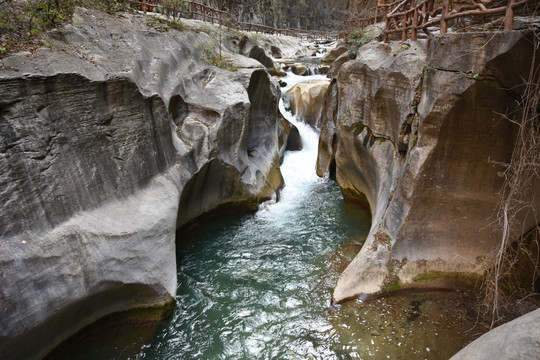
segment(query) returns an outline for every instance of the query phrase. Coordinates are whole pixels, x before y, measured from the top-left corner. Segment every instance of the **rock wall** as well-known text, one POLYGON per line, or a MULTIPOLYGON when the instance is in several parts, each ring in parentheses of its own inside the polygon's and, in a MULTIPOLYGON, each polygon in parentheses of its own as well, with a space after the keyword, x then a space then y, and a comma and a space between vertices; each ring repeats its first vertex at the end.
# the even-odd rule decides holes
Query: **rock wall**
POLYGON ((341 30, 345 19, 347 15, 348 4, 340 0, 328 0, 324 1, 316 0, 291 0, 286 2, 278 0, 202 0, 201 2, 210 6, 227 11, 240 21, 266 25, 278 28, 296 28, 326 31, 341 30))
POLYGON ((240 69, 235 72, 226 71, 202 62, 203 50, 215 40, 204 32, 159 32, 145 25, 146 17, 126 15, 121 19, 80 9, 74 15, 73 24, 51 33, 46 40, 47 46, 32 53, 19 53, 3 59, 0 78, 0 199, 3 204, 0 219, 0 359, 38 359, 80 329, 105 315, 133 309, 156 309, 152 316, 158 318, 171 309, 176 293, 175 231, 178 227, 216 208, 231 206, 256 207, 259 202, 272 196, 283 185, 279 167, 279 132, 278 107, 279 91, 262 64, 234 53, 234 47, 222 51, 240 69))
POLYGON ((388 284, 413 287, 442 286, 454 281, 467 280, 483 271, 482 260, 491 247, 489 223, 498 200, 503 167, 496 164, 509 162, 515 141, 516 126, 499 114, 514 116, 522 79, 528 74, 534 51, 528 34, 520 32, 455 34, 403 44, 392 43, 388 46, 380 43, 371 43, 359 49, 356 59, 343 64, 335 80, 335 91, 326 95, 332 106, 327 110, 321 136, 318 172, 321 176, 335 165, 336 176, 345 197, 367 203, 372 212, 372 227, 366 242, 360 252, 340 277, 334 293, 334 301, 340 301, 384 290, 388 284))

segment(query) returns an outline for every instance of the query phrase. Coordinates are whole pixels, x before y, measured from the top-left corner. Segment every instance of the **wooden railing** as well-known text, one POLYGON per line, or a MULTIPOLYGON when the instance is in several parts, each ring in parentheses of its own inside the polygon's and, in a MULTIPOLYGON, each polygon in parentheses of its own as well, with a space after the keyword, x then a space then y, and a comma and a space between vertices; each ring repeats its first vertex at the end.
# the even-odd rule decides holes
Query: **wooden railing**
POLYGON ((515 10, 534 0, 507 0, 507 4, 503 6, 497 6, 495 0, 476 0, 461 1, 456 9, 453 9, 453 4, 452 0, 442 0, 442 2, 434 0, 425 0, 416 4, 417 0, 404 0, 386 16, 386 23, 383 42, 388 42, 389 35, 395 33, 402 33, 401 40, 406 41, 408 36, 408 32, 411 31, 411 40, 416 40, 418 31, 423 29, 425 32, 428 27, 439 26, 441 34, 447 33, 449 20, 464 17, 494 15, 504 14, 504 29, 508 30, 512 29, 515 10))
MULTIPOLYGON (((248 23, 239 22, 228 12, 215 9, 211 7, 193 1, 189 1, 184 8, 173 16, 180 16, 192 19, 196 19, 221 25, 243 31, 251 31, 259 33, 278 35, 286 35, 311 40, 332 40, 340 36, 336 33, 295 29, 279 29, 267 26, 248 23)), ((172 14, 173 10, 162 5, 161 0, 127 0, 137 9, 145 12, 157 12, 165 14, 172 14)))
POLYGON ((402 33, 401 40, 406 42, 410 30, 412 40, 416 40, 419 29, 427 32, 427 27, 438 26, 443 34, 448 31, 448 21, 462 17, 504 15, 504 30, 510 30, 513 25, 514 13, 517 9, 522 8, 528 3, 533 4, 539 0, 507 0, 507 4, 500 6, 501 1, 491 0, 402 0, 387 4, 379 5, 356 15, 345 21, 344 26, 345 34, 356 28, 363 28, 376 23, 385 22, 384 42, 388 42, 389 34, 402 33), (456 8, 453 8, 453 2, 457 3, 456 8))

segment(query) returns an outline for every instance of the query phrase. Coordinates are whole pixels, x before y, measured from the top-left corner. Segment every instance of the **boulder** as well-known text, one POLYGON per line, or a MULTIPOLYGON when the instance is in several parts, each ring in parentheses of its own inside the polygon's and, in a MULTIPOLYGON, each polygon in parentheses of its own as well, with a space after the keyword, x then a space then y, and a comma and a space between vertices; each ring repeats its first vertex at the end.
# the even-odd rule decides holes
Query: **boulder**
POLYGON ((328 74, 328 73, 330 69, 331 68, 327 65, 322 65, 318 67, 318 70, 319 74, 328 74))
POLYGON ((488 332, 468 345, 453 356, 450 360, 481 360, 485 359, 524 360, 534 360, 540 358, 540 308, 498 327, 488 332))
POLYGON ((373 42, 360 48, 357 59, 345 62, 337 75, 337 91, 332 92, 337 109, 334 119, 326 117, 320 144, 321 156, 318 166, 319 174, 327 172, 335 161, 337 179, 345 198, 365 203, 372 211, 372 226, 364 246, 340 277, 333 295, 336 302, 382 291, 389 278, 397 279, 402 287, 454 286, 460 282, 473 280, 484 272, 482 259, 490 250, 489 220, 499 199, 498 195, 502 182, 500 164, 508 162, 511 156, 517 127, 497 114, 512 114, 520 94, 519 79, 526 78, 534 51, 529 41, 530 35, 512 31, 494 33, 454 34, 408 44, 392 43, 388 46, 373 42))
POLYGON ((331 79, 337 78, 337 76, 342 65, 348 61, 353 59, 357 56, 354 54, 350 54, 349 52, 345 52, 336 59, 330 66, 327 72, 327 77, 331 79))
POLYGON ((273 58, 278 59, 284 58, 282 52, 280 48, 274 45, 271 45, 270 50, 271 48, 271 53, 273 58))
POLYGON ((4 70, 0 73, 0 198, 3 204, 0 218, 0 359, 40 359, 62 341, 96 320, 110 314, 132 310, 155 321, 170 312, 176 295, 175 233, 177 228, 208 212, 233 206, 256 208, 259 201, 272 197, 283 183, 279 169, 278 132, 278 88, 264 67, 254 60, 224 50, 224 55, 240 68, 237 72, 226 71, 202 61, 202 49, 213 41, 208 34, 171 31, 165 35, 145 26, 144 17, 128 15, 121 19, 97 12, 77 9, 73 24, 52 32, 47 39, 49 46, 31 54, 14 54, 3 59, 4 70))
POLYGON ((274 72, 278 71, 275 66, 274 62, 270 56, 268 56, 264 49, 259 46, 251 41, 246 35, 240 41, 238 46, 239 50, 239 53, 250 58, 254 59, 258 61, 268 69, 274 72))
POLYGON ((289 122, 288 124, 290 128, 289 135, 288 133, 286 149, 288 151, 299 151, 303 149, 303 146, 301 136, 297 127, 289 122))
POLYGON ((308 74, 308 70, 305 64, 298 64, 294 64, 290 65, 290 69, 293 74, 301 76, 306 75, 308 74))
POLYGON ((322 117, 324 101, 324 97, 330 81, 324 80, 313 80, 306 82, 302 82, 295 85, 287 91, 283 98, 284 102, 288 107, 293 115, 296 115, 297 119, 306 123, 317 129, 320 129, 322 122, 322 117))
POLYGON ((279 127, 280 130, 279 143, 280 162, 282 162, 286 151, 298 151, 302 150, 303 146, 300 134, 298 128, 282 116, 280 116, 280 120, 279 127))
POLYGON ((339 46, 329 51, 321 60, 324 63, 330 63, 334 62, 337 58, 348 51, 349 47, 346 45, 339 45, 339 46))

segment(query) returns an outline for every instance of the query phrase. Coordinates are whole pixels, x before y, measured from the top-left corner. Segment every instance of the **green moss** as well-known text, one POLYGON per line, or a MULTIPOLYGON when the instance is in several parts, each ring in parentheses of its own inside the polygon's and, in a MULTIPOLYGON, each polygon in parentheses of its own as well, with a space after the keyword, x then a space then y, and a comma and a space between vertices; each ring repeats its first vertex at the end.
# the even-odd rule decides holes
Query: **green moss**
POLYGON ((413 281, 418 282, 436 280, 446 279, 450 279, 461 280, 467 282, 475 283, 480 277, 479 275, 474 273, 456 272, 431 271, 430 271, 429 271, 416 275, 413 279, 413 281))
POLYGON ((210 34, 214 32, 212 29, 206 26, 203 26, 197 29, 197 30, 201 32, 203 32, 210 35, 210 34))
POLYGON ((397 280, 390 283, 386 286, 386 292, 393 292, 398 291, 401 287, 399 283, 399 280, 397 280))
POLYGON ((213 65, 222 69, 229 71, 237 71, 238 69, 232 62, 222 56, 220 56, 216 50, 217 45, 215 40, 210 40, 205 42, 200 43, 197 47, 202 54, 202 59, 209 64, 213 65))
POLYGON ((365 125, 359 122, 360 123, 355 123, 353 126, 353 132, 355 136, 357 136, 361 134, 365 127, 365 125))
POLYGON ((171 28, 176 30, 181 31, 187 30, 186 29, 183 23, 175 19, 171 20, 164 19, 154 16, 147 16, 146 21, 147 26, 151 27, 160 32, 168 32, 171 28))

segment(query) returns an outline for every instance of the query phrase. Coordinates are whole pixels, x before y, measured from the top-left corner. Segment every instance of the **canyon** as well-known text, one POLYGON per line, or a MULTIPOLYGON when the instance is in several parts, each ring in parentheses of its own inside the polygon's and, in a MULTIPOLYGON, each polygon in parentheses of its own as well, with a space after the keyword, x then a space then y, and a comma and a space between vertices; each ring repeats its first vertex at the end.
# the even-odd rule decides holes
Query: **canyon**
MULTIPOLYGON (((231 212, 256 211, 262 202, 278 199, 284 184, 280 166, 285 150, 301 148, 296 129, 279 115, 280 84, 270 74, 280 72, 278 58, 292 59, 314 54, 309 44, 290 37, 247 36, 234 30, 215 37, 220 29, 198 21, 185 20, 183 31, 155 27, 139 14, 114 16, 77 8, 72 23, 47 34, 44 48, 3 57, 0 75, 0 198, 3 205, 0 217, 0 358, 5 359, 40 359, 82 328, 112 314, 123 313, 151 322, 169 316, 177 295, 176 231, 231 212), (218 68, 209 62, 219 49, 235 71, 218 68)), ((330 80, 294 88, 287 97, 290 107, 320 132, 317 175, 336 179, 345 200, 356 203, 372 212, 371 226, 364 245, 336 282, 333 303, 369 298, 391 290, 449 288, 474 285, 486 269, 483 260, 493 247, 489 228, 505 173, 502 164, 510 162, 518 131, 516 124, 500 115, 519 114, 518 100, 524 92, 523 80, 536 60, 532 30, 449 34, 407 43, 372 41, 352 54, 342 51, 330 67, 330 80)), ((523 234, 538 225, 532 216, 523 218, 523 234)), ((540 181, 532 184, 538 195, 540 181)))

